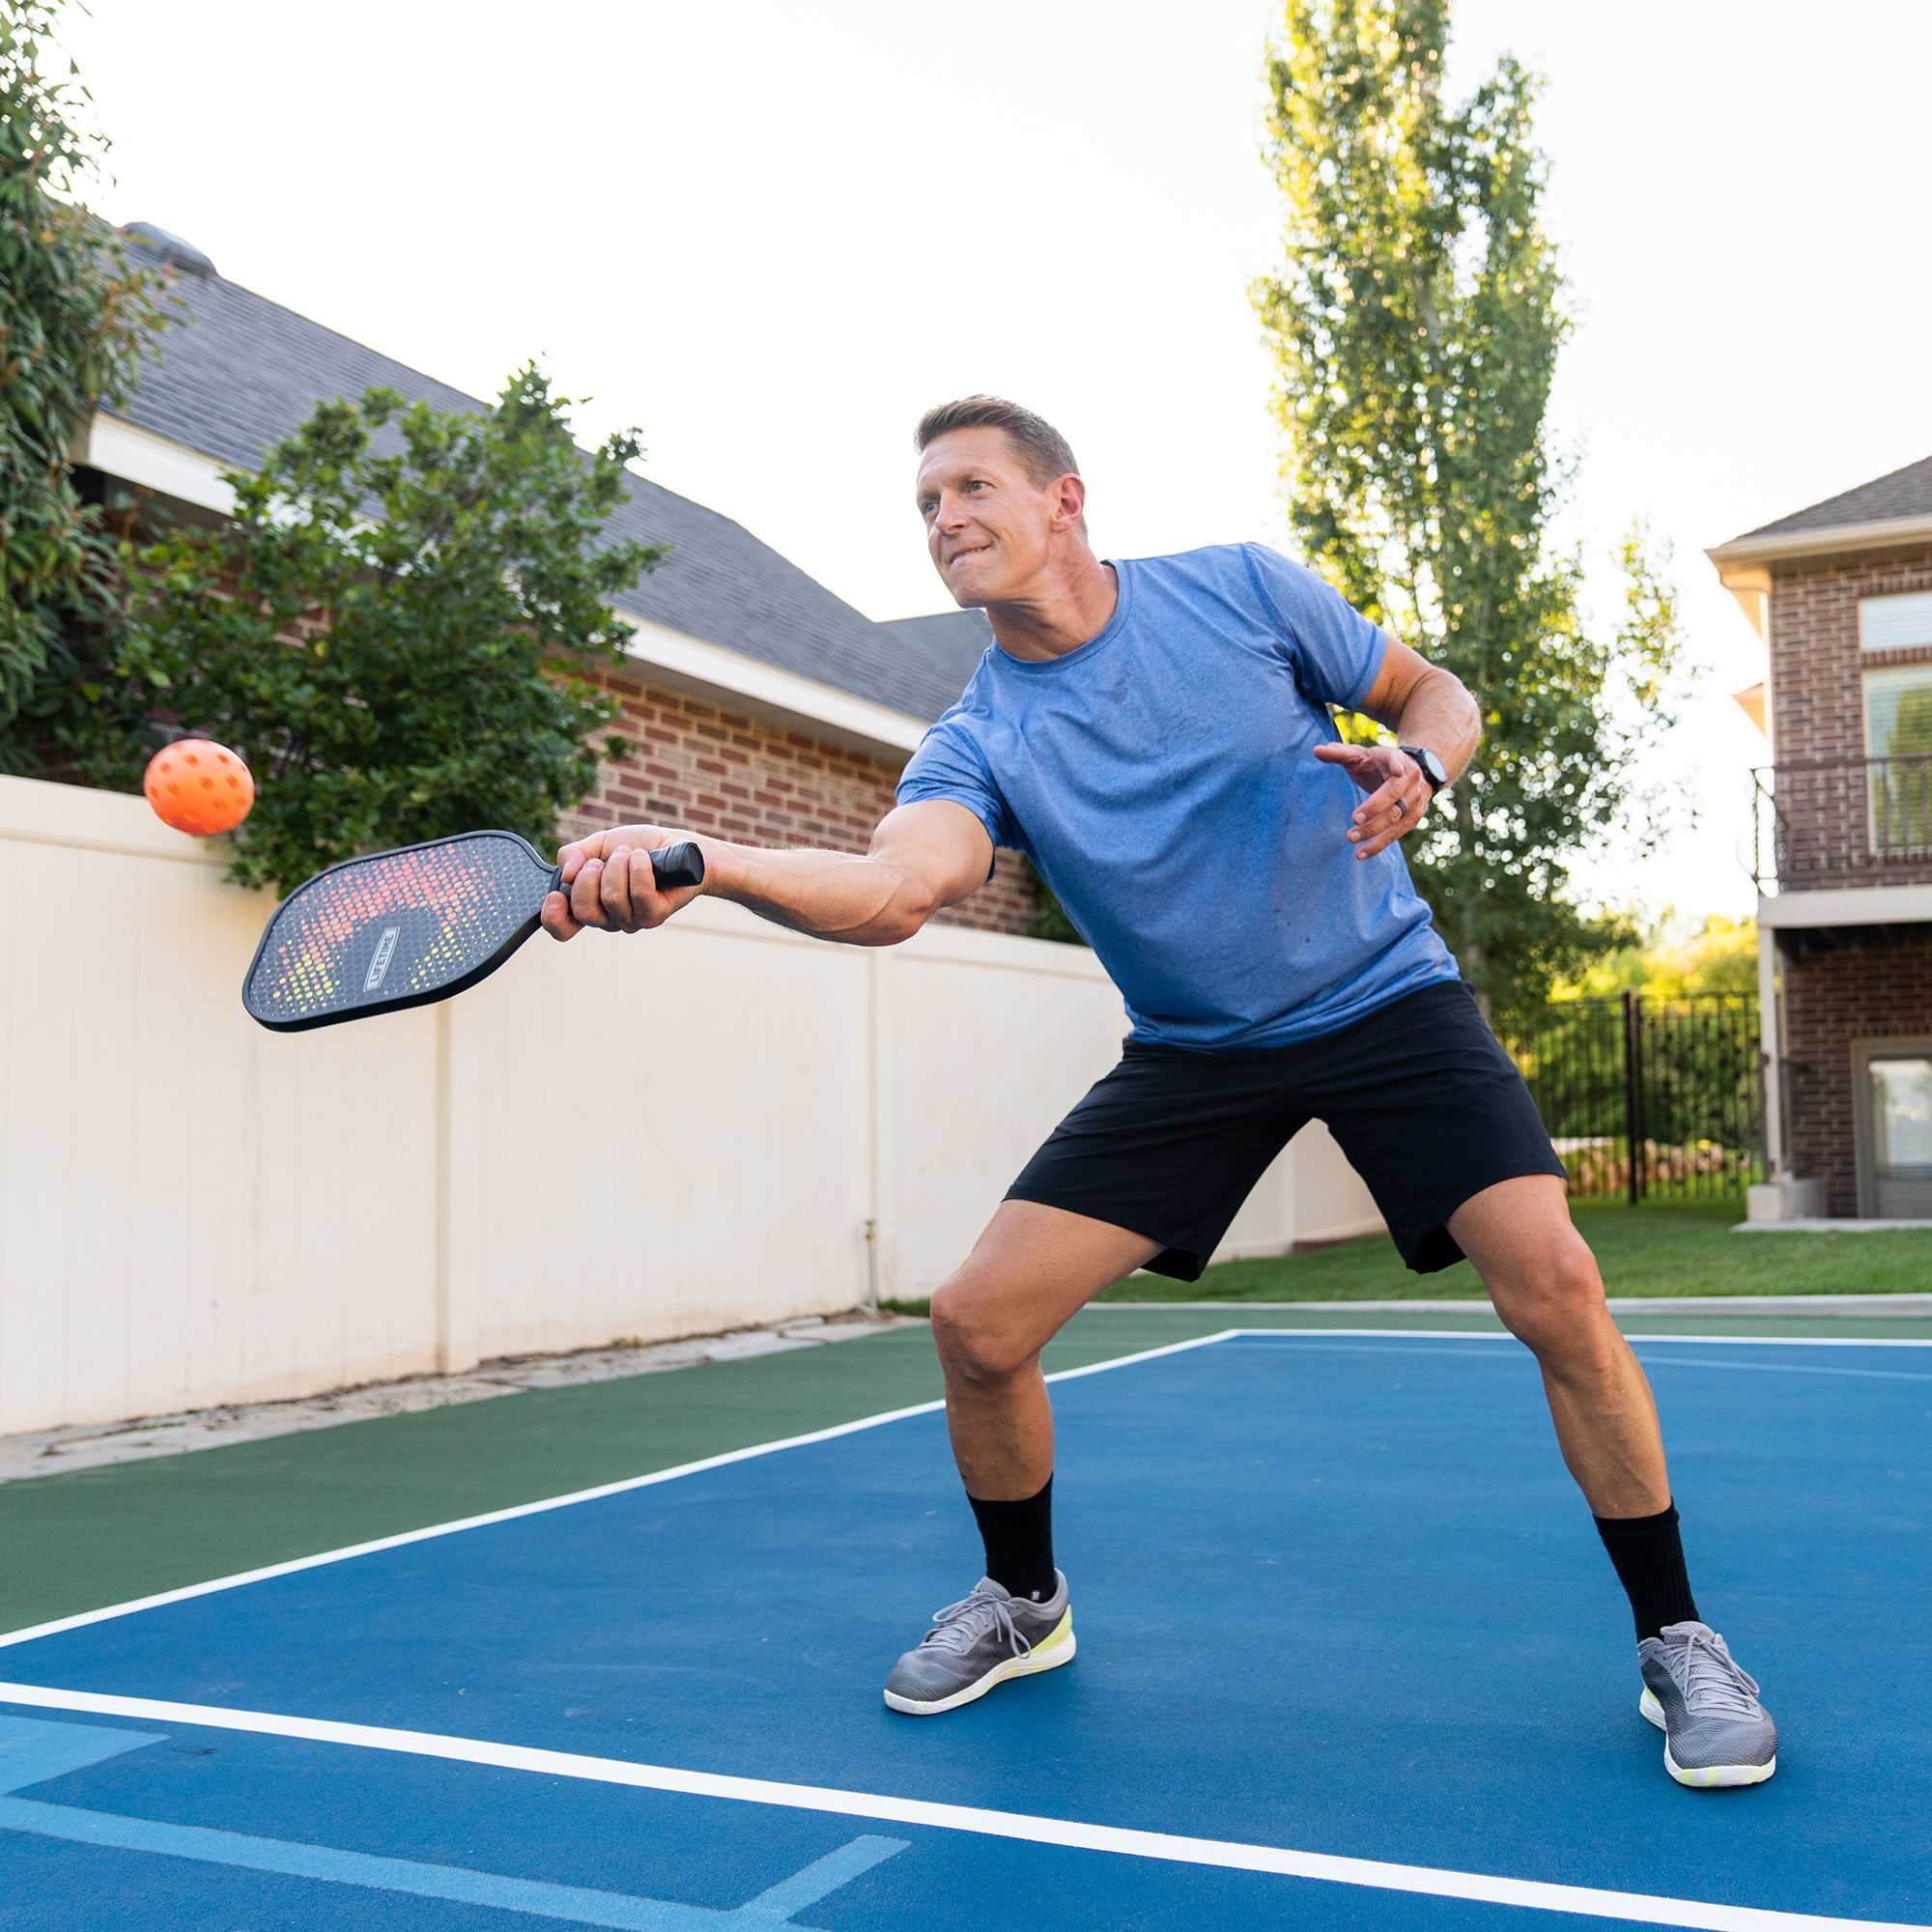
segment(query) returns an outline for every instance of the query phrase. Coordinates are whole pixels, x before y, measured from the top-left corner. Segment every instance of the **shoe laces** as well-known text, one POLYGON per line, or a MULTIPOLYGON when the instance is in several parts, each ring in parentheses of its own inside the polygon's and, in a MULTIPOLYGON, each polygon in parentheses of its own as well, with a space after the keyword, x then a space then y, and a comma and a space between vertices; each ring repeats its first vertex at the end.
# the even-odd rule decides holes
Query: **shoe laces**
POLYGON ((983 1583, 963 1600, 935 1611, 931 1629, 923 1640, 921 1648, 935 1648, 962 1654, 988 1633, 996 1632, 1006 1639, 1013 1656, 1029 1654, 1032 1643, 1018 1628, 1011 1614, 1010 1599, 1003 1592, 997 1595, 983 1583))
POLYGON ((1687 1630, 1677 1662, 1687 1709, 1704 1715, 1754 1718, 1760 1715, 1759 1685, 1732 1660, 1722 1637, 1712 1631, 1687 1630))

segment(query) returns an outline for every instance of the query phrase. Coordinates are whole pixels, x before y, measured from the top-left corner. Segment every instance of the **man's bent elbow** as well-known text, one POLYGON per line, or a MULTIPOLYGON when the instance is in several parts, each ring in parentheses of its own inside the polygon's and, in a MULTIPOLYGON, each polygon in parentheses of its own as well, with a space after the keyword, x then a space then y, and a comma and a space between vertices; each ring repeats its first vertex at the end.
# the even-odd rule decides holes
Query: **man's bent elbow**
POLYGON ((917 934, 942 906, 938 896, 923 880, 909 878, 894 899, 895 929, 888 944, 901 943, 917 934))
POLYGON ((908 876, 895 891, 889 902, 852 937, 868 946, 885 947, 900 944, 916 935, 940 907, 940 900, 923 881, 908 876))

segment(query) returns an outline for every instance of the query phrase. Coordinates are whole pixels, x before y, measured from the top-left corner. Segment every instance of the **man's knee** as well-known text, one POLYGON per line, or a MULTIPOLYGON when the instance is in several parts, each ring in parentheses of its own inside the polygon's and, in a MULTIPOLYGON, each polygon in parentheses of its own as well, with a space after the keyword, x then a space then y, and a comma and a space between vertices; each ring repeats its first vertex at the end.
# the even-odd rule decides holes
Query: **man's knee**
POLYGON ((1505 1275, 1488 1284, 1496 1310, 1506 1326, 1540 1357, 1592 1356, 1602 1353, 1607 1343, 1607 1310, 1601 1274, 1587 1243, 1572 1229, 1540 1252, 1520 1259, 1505 1275))
POLYGON ((961 1273, 949 1278, 931 1296, 929 1314, 934 1341, 948 1380, 978 1384, 1003 1381, 1027 1366, 1038 1352, 1011 1323, 1001 1320, 996 1312, 996 1298, 979 1286, 971 1275, 961 1273))

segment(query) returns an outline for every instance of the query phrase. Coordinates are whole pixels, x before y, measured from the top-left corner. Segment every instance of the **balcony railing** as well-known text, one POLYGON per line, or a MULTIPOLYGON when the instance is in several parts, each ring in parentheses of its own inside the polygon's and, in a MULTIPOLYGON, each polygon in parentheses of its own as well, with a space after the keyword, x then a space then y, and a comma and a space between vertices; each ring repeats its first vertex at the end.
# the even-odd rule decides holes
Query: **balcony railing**
POLYGON ((1761 894, 1932 881, 1932 752, 1887 757, 1788 762, 1753 771, 1752 873, 1761 894))

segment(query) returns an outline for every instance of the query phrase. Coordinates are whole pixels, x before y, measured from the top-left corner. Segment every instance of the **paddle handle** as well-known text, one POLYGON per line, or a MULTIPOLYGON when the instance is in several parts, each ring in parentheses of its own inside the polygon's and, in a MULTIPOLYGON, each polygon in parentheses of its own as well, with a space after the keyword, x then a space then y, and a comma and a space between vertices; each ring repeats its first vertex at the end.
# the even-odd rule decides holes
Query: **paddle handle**
MULTIPOLYGON (((696 842, 686 840, 649 853, 657 890, 664 892, 703 884, 705 867, 701 850, 696 842)), ((562 885, 560 867, 556 871, 548 890, 564 892, 568 899, 568 889, 562 885)))
POLYGON ((650 853, 657 887, 661 892, 702 884, 705 877, 705 866, 700 848, 694 841, 683 841, 650 853))

